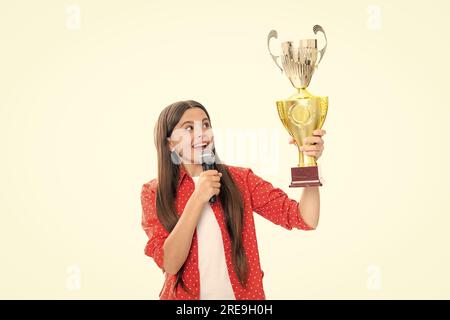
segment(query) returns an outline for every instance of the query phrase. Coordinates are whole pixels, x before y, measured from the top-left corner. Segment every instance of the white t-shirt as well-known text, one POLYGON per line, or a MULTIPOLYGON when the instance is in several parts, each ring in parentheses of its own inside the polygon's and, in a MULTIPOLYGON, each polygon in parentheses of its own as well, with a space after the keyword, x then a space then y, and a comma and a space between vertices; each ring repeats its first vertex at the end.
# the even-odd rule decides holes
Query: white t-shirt
MULTIPOLYGON (((235 298, 228 272, 224 250, 224 246, 220 227, 209 202, 204 205, 197 227, 198 247, 199 270, 200 276, 200 300, 208 299, 219 300, 235 300, 235 298)), ((196 186, 198 182, 199 176, 192 177, 196 186)))

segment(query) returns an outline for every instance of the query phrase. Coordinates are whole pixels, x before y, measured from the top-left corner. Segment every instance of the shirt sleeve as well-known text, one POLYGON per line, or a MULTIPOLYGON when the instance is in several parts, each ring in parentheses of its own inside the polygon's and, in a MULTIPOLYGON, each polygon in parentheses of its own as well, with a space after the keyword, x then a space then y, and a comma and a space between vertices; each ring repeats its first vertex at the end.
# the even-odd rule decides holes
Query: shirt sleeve
POLYGON ((282 190, 273 186, 270 182, 266 181, 257 175, 250 169, 248 169, 246 180, 250 195, 252 210, 270 221, 289 230, 293 228, 304 230, 314 230, 314 228, 310 227, 301 217, 297 201, 289 198, 289 196, 282 190))
POLYGON ((163 260, 164 254, 164 249, 163 247, 165 239, 168 237, 169 233, 160 222, 157 216, 156 209, 156 192, 150 188, 147 184, 144 184, 141 193, 142 215, 142 226, 148 237, 148 240, 144 252, 147 256, 152 257, 158 266, 165 272, 163 260))

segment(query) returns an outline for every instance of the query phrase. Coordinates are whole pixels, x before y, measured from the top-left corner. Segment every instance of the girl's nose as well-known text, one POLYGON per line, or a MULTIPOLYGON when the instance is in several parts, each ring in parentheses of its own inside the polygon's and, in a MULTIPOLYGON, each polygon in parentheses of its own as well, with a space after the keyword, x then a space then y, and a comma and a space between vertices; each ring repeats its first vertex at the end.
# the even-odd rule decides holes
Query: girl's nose
POLYGON ((203 138, 208 137, 208 133, 210 129, 208 128, 203 128, 203 126, 199 125, 201 126, 197 126, 194 131, 196 137, 198 138, 203 137, 203 138))

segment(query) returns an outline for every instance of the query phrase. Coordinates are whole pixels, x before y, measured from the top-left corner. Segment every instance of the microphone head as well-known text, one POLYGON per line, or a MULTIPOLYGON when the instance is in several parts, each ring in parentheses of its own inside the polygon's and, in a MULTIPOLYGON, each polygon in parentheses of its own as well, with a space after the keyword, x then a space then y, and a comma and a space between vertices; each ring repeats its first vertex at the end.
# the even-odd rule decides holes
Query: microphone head
POLYGON ((212 150, 206 149, 204 150, 203 150, 201 158, 202 158, 202 164, 206 164, 211 165, 215 163, 215 156, 212 150))

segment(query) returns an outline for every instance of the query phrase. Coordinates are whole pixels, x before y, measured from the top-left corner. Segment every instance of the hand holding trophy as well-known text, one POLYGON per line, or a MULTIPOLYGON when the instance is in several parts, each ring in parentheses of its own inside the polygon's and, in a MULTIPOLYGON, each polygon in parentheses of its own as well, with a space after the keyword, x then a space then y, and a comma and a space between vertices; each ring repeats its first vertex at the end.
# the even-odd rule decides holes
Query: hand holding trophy
POLYGON ((317 47, 317 39, 304 39, 299 41, 297 46, 291 41, 281 43, 281 56, 282 68, 279 64, 277 60, 280 56, 273 55, 270 49, 270 40, 279 36, 275 30, 270 31, 267 41, 268 50, 274 61, 281 71, 284 71, 291 83, 298 91, 285 100, 281 100, 276 102, 278 113, 282 123, 297 145, 299 154, 299 163, 296 167, 291 168, 291 182, 290 187, 322 186, 317 163, 314 157, 306 155, 301 151, 305 144, 304 141, 310 139, 313 135, 314 131, 321 129, 326 117, 328 106, 328 97, 324 96, 314 96, 307 89, 315 70, 322 59, 326 49, 327 43, 326 34, 321 26, 316 25, 312 28, 315 34, 319 31, 323 33, 326 42, 324 47, 319 51, 317 47))

